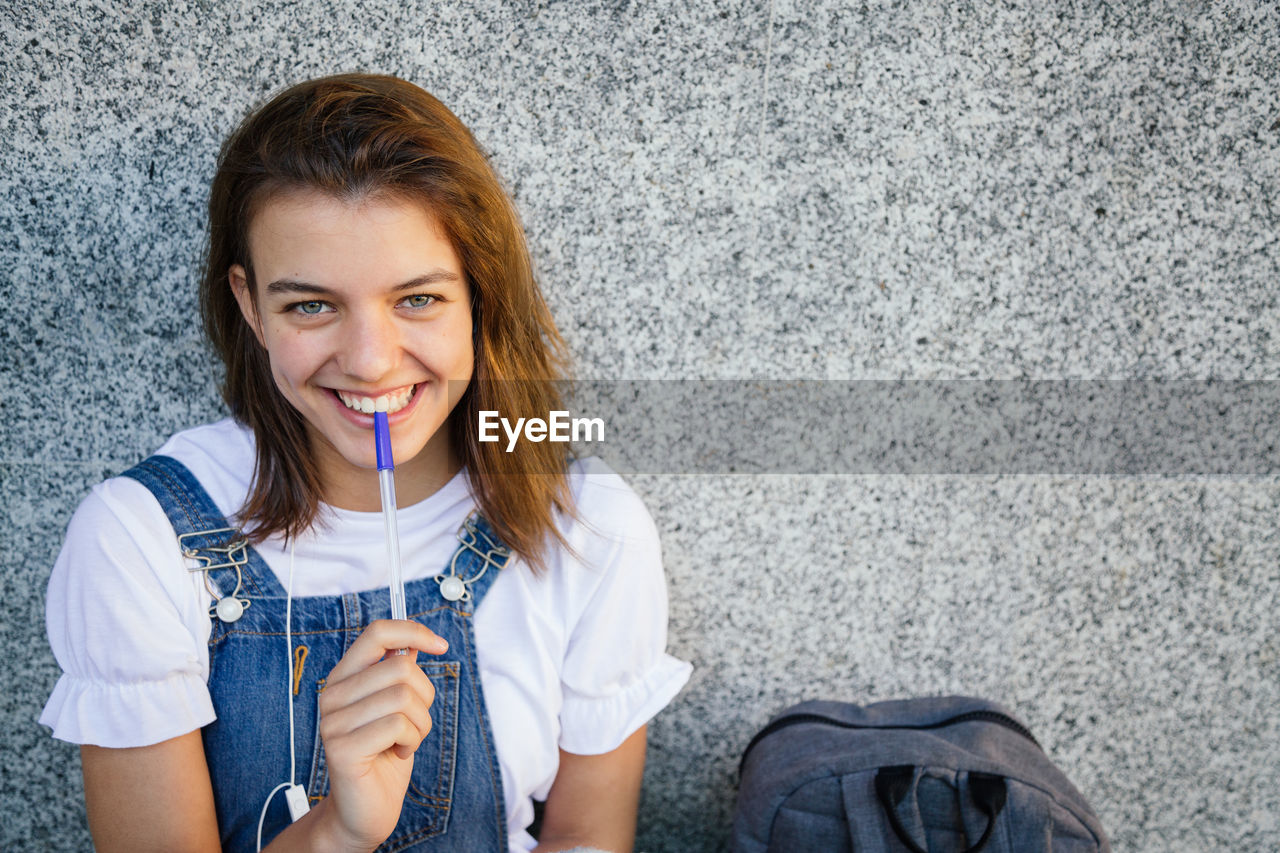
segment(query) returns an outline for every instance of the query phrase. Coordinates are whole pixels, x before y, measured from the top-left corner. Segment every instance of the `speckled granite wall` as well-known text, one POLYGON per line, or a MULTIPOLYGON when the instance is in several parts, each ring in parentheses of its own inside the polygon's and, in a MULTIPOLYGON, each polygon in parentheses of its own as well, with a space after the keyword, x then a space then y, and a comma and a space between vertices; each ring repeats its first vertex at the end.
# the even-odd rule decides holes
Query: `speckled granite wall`
MULTIPOLYGON (((152 450, 172 431, 220 413, 190 300, 203 230, 202 202, 218 143, 251 101, 302 77, 355 68, 401 74, 436 92, 472 126, 514 189, 550 300, 584 376, 610 378, 1278 378, 1277 280, 1280 275, 1280 12, 1272 2, 953 3, 815 2, 436 4, 399 0, 270 4, 53 1, 0 7, 0 388, 3 496, 0 585, 0 849, 87 850, 77 754, 33 722, 57 674, 43 637, 43 590, 64 524, 87 486, 152 450)), ((986 695, 1015 707, 1096 807, 1120 850, 1259 850, 1280 848, 1279 481, 1238 478, 655 476, 633 477, 662 530, 672 595, 672 650, 698 667, 690 686, 654 725, 639 847, 655 852, 723 849, 739 753, 754 729, 787 703, 806 697, 870 700, 945 690, 986 695)))

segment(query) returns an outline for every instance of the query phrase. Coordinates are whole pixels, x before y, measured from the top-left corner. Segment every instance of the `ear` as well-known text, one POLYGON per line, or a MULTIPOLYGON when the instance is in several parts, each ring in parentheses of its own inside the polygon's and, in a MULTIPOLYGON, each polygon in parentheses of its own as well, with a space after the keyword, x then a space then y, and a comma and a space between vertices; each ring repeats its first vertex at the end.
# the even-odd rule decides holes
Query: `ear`
POLYGON ((248 285, 247 273, 242 265, 234 264, 228 269, 228 281, 245 320, 254 333, 260 345, 265 348, 265 342, 260 320, 252 293, 248 285))

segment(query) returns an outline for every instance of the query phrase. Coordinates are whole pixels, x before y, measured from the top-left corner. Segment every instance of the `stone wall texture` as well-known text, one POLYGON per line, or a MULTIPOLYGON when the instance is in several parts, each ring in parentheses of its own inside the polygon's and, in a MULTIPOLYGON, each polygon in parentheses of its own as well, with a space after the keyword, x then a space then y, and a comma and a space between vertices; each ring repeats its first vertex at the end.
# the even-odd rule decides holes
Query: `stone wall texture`
MULTIPOLYGON (((400 74, 434 92, 469 124, 504 176, 524 220, 540 278, 581 376, 604 379, 1280 379, 1280 7, 1266 0, 1062 2, 538 2, 102 0, 2 3, 0 14, 0 482, 0 850, 89 850, 77 752, 34 722, 58 674, 42 628, 45 588, 67 519, 89 487, 152 451, 174 430, 222 416, 214 369, 202 342, 193 298, 205 228, 204 200, 220 142, 249 107, 289 82, 348 69, 400 74)), ((631 476, 661 530, 671 595, 671 650, 697 667, 690 685, 652 725, 638 850, 725 850, 741 749, 770 715, 801 698, 872 700, 948 692, 984 695, 1014 708, 1098 810, 1119 851, 1280 849, 1280 480, 1273 476, 1074 476, 1067 473, 886 475, 664 473, 631 476)))

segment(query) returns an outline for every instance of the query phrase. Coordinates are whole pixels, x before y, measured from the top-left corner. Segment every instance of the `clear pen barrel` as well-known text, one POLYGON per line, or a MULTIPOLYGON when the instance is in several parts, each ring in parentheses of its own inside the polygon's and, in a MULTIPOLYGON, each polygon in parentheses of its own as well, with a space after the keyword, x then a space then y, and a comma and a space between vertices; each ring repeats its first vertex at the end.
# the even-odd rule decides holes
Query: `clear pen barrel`
POLYGON ((394 471, 390 469, 383 469, 378 472, 379 479, 390 575, 390 598, 392 619, 407 619, 407 614, 402 574, 396 514, 396 501, 394 479, 394 471))

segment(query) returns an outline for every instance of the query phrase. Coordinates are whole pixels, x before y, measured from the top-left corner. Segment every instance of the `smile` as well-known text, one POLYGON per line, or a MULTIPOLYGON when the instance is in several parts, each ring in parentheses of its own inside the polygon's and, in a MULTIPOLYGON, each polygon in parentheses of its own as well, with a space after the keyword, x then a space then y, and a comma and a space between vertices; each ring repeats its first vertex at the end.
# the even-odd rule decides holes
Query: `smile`
POLYGON ((390 414, 403 409, 411 399, 418 385, 410 385, 396 391, 376 397, 371 397, 359 395, 336 389, 332 390, 346 407, 354 411, 370 415, 376 411, 384 411, 390 414))

